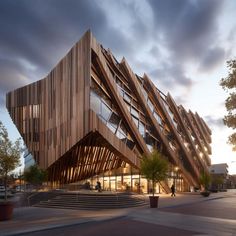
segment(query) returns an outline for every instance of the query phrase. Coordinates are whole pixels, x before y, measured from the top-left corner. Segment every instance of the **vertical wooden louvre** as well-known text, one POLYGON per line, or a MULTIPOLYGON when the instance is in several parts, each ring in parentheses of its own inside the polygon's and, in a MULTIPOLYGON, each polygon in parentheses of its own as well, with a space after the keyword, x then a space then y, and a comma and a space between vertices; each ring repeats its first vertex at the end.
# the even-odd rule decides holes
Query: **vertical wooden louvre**
MULTIPOLYGON (((160 92, 146 75, 140 77, 132 71, 125 59, 119 63, 112 54, 110 50, 105 50, 96 40, 89 30, 84 35, 46 77, 36 82, 8 93, 6 105, 10 115, 23 138, 29 151, 33 156, 39 166, 49 171, 49 180, 56 184, 68 184, 110 171, 122 167, 127 163, 133 167, 139 170, 141 154, 148 154, 153 147, 166 154, 171 166, 178 166, 185 181, 192 186, 197 186, 200 172, 207 169, 210 164, 211 143, 211 131, 205 122, 197 113, 187 112, 182 106, 178 106, 170 95, 164 95, 160 92)), ((163 187, 167 193, 169 189, 167 183, 163 183, 163 187)))

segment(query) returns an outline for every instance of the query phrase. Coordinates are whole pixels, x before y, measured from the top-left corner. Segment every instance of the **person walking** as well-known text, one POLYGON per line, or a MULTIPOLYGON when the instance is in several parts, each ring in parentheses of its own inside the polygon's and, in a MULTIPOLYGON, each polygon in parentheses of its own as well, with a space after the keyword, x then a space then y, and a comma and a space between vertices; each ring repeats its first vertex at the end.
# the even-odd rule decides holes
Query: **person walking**
POLYGON ((175 186, 176 185, 172 184, 171 189, 171 195, 172 197, 175 196, 173 197, 177 196, 175 194, 175 186))

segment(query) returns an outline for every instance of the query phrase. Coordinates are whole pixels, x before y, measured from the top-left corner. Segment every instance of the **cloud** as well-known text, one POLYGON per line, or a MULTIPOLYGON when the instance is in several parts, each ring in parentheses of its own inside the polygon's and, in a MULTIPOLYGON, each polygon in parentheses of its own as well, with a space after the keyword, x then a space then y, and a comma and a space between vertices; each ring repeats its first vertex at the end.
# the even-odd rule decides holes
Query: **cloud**
POLYGON ((222 63, 225 61, 225 55, 226 53, 224 49, 220 47, 214 47, 216 48, 209 49, 205 54, 199 66, 200 71, 209 72, 215 69, 222 63))
POLYGON ((7 66, 4 73, 1 77, 1 93, 5 95, 7 91, 22 85, 24 78, 28 82, 43 78, 78 40, 86 30, 90 28, 95 36, 105 47, 109 47, 118 59, 125 56, 133 69, 139 73, 146 72, 151 78, 169 89, 173 89, 177 86, 190 91, 194 83, 191 77, 187 72, 189 63, 198 62, 200 68, 206 70, 215 67, 221 60, 224 54, 223 49, 212 44, 218 36, 217 17, 223 4, 220 0, 199 1, 177 0, 121 1, 100 0, 96 1, 89 0, 85 1, 71 0, 49 0, 45 1, 39 0, 30 1, 26 0, 17 1, 0 1, 0 57, 0 68, 4 67, 3 61, 7 60, 7 66))
POLYGON ((209 126, 210 127, 211 127, 220 128, 218 129, 225 127, 224 125, 223 118, 218 118, 208 115, 210 116, 205 116, 204 119, 209 126))
MULTIPOLYGON (((187 74, 190 66, 195 66, 200 65, 199 68, 205 71, 214 69, 224 58, 225 53, 223 49, 215 44, 219 36, 219 31, 217 19, 223 8, 224 2, 220 0, 211 0, 207 1, 201 0, 197 1, 181 0, 162 0, 158 1, 152 0, 148 0, 153 13, 153 24, 155 28, 157 45, 162 45, 168 53, 168 57, 164 57, 168 63, 165 62, 156 66, 157 69, 152 70, 150 73, 155 77, 162 78, 161 83, 172 88, 175 86, 181 86, 190 89, 195 84, 191 76, 187 74)), ((152 53, 158 57, 158 50, 152 50, 152 53)))
POLYGON ((173 89, 176 86, 181 86, 185 88, 191 89, 194 83, 186 74, 181 65, 177 64, 166 63, 162 63, 159 68, 155 69, 150 72, 152 79, 157 79, 159 83, 160 83, 164 86, 169 89, 173 89))
POLYGON ((106 33, 108 25, 103 11, 92 1, 82 1, 70 0, 66 1, 60 0, 49 0, 43 2, 39 0, 29 1, 25 0, 19 1, 0 1, 0 67, 1 71, 0 80, 0 105, 5 105, 5 93, 33 81, 38 80, 46 76, 49 72, 67 52, 82 35, 87 29, 91 28, 94 33, 99 35, 103 35, 103 29, 106 33))
POLYGON ((211 0, 207 1, 201 0, 197 1, 181 0, 172 1, 170 0, 157 1, 153 0, 149 0, 153 10, 155 23, 157 30, 157 34, 162 34, 162 40, 164 40, 168 48, 172 51, 173 55, 181 61, 190 59, 194 61, 201 59, 204 55, 206 50, 213 45, 218 34, 217 17, 221 9, 222 9, 223 1, 219 0, 211 0))
POLYGON ((0 77, 0 106, 5 106, 5 97, 6 93, 14 89, 25 85, 31 82, 30 81, 25 75, 27 74, 27 73, 25 69, 20 65, 18 61, 14 60, 0 58, 0 72, 1 70, 0 77))

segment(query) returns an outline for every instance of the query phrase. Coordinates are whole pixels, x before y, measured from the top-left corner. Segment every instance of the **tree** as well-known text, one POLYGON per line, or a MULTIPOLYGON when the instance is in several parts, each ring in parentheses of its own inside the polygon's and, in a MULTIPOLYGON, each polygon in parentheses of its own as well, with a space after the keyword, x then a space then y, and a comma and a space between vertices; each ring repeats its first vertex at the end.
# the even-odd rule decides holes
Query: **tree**
POLYGON ((207 191, 210 183, 211 182, 211 178, 210 174, 206 172, 202 172, 199 179, 200 184, 203 185, 205 191, 207 191))
POLYGON ((4 182, 5 190, 5 200, 7 200, 7 183, 9 175, 12 171, 20 165, 20 157, 22 152, 21 139, 18 139, 14 142, 10 141, 7 130, 1 121, 0 122, 0 176, 2 176, 4 182))
MULTIPOLYGON (((229 70, 228 73, 227 77, 221 79, 220 84, 225 91, 226 89, 227 93, 230 89, 229 97, 226 99, 225 104, 228 113, 224 118, 224 124, 230 128, 235 129, 236 127, 236 79, 236 59, 232 60, 227 61, 227 66, 229 70)), ((228 141, 229 144, 233 145, 233 150, 236 151, 236 132, 235 132, 229 136, 228 141)))
POLYGON ((212 180, 212 187, 216 189, 217 190, 219 190, 220 189, 220 185, 222 189, 222 186, 224 182, 224 177, 221 175, 216 174, 212 174, 211 176, 212 180))
POLYGON ((154 196, 155 188, 155 184, 165 179, 167 175, 168 167, 168 162, 167 162, 162 154, 156 150, 153 150, 148 156, 144 155, 141 161, 141 165, 140 168, 141 174, 145 176, 147 179, 152 181, 153 196, 154 196))
POLYGON ((42 183, 46 181, 47 177, 47 172, 44 170, 40 169, 37 165, 32 165, 34 166, 30 166, 24 173, 24 180, 28 182, 29 183, 38 187, 38 186, 42 185, 42 183))

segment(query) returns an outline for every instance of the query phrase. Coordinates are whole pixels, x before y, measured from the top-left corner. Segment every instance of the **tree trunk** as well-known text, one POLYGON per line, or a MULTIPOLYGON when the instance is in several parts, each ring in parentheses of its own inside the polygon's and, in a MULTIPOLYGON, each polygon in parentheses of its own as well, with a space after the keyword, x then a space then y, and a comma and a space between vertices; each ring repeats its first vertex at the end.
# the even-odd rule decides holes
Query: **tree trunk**
POLYGON ((5 194, 5 198, 4 196, 6 202, 7 200, 7 175, 4 176, 4 180, 5 194))
POLYGON ((153 179, 152 182, 153 195, 154 197, 155 189, 155 181, 153 179))

